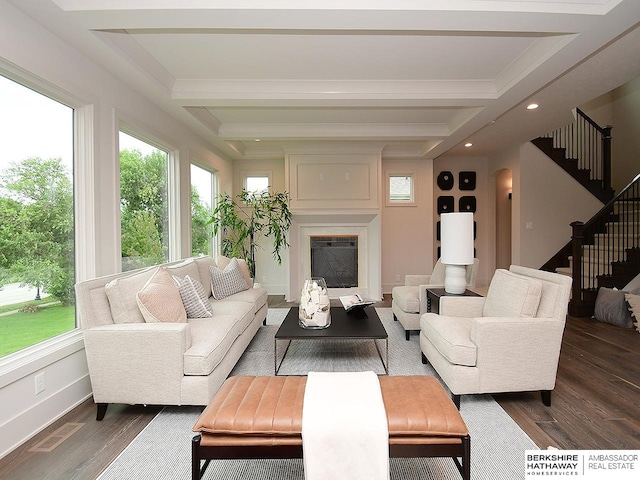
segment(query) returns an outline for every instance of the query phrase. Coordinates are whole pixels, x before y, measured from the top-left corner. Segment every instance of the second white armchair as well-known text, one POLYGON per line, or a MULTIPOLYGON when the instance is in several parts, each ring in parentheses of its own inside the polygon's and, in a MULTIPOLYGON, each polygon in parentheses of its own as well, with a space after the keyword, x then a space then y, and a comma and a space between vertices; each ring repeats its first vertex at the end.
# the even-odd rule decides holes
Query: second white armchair
MULTIPOLYGON (((392 307, 394 319, 400 322, 405 331, 406 340, 409 340, 411 331, 420 331, 420 319, 421 315, 427 312, 427 301, 426 292, 427 288, 443 288, 445 277, 445 265, 438 260, 433 269, 431 275, 405 275, 405 285, 397 286, 392 289, 392 307)), ((474 264, 466 266, 467 288, 473 288, 475 285, 478 266, 478 259, 474 259, 474 264)))

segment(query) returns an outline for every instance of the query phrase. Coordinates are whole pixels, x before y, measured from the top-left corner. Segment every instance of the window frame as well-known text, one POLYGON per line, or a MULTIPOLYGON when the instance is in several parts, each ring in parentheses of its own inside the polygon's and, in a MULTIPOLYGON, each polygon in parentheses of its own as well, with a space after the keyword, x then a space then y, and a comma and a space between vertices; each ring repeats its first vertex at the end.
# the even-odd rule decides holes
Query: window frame
POLYGON ((409 169, 399 170, 387 171, 386 174, 385 194, 386 206, 391 207, 398 207, 417 206, 417 174, 415 170, 409 169), (410 186, 411 190, 409 200, 396 200, 391 198, 390 183, 392 177, 406 177, 410 178, 411 184, 410 186))
POLYGON ((272 171, 268 170, 252 170, 250 171, 241 171, 241 181, 242 189, 247 190, 247 179, 252 177, 259 178, 267 178, 267 192, 272 192, 272 171))
MULTIPOLYGON (((95 162, 93 133, 95 128, 95 116, 93 104, 63 89, 59 88, 0 59, 0 74, 8 79, 64 105, 73 109, 73 144, 72 177, 74 228, 74 276, 76 282, 96 277, 95 197, 95 162)), ((72 329, 0 358, 0 389, 42 369, 43 365, 50 365, 84 349, 83 334, 79 322, 79 312, 75 307, 75 327, 72 329)))
MULTIPOLYGON (((166 263, 182 258, 181 252, 180 219, 180 157, 178 149, 148 133, 144 129, 134 126, 132 122, 120 120, 115 132, 117 164, 120 168, 120 147, 119 136, 121 132, 160 151, 164 152, 167 156, 166 172, 167 176, 167 237, 167 254, 166 263)), ((122 232, 120 231, 117 240, 117 249, 120 259, 117 272, 122 272, 122 232)), ((120 184, 118 182, 118 204, 121 198, 120 184)), ((121 228, 122 221, 118 207, 119 228, 121 228)))
MULTIPOLYGON (((211 187, 211 198, 209 199, 211 203, 211 213, 217 207, 217 199, 219 191, 219 179, 218 172, 216 169, 206 166, 200 162, 192 160, 189 165, 189 189, 193 187, 191 175, 191 167, 194 166, 209 173, 211 182, 210 189, 211 187)), ((221 232, 218 232, 217 235, 212 235, 211 240, 211 255, 215 260, 220 252, 220 248, 221 232)), ((189 250, 193 256, 193 246, 192 241, 189 250)), ((190 229, 192 233, 192 219, 189 219, 190 229)), ((190 237, 192 239, 191 234, 190 237)))

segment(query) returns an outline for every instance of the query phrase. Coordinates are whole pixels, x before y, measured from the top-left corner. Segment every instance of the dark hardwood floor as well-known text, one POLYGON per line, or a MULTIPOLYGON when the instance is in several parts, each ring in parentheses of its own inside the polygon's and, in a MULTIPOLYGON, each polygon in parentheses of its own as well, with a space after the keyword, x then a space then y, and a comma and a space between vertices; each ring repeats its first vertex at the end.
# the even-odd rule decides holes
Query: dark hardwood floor
MULTIPOLYGON (((538 393, 504 394, 494 396, 500 404, 541 449, 553 446, 563 449, 640 449, 640 334, 630 329, 623 329, 587 319, 569 317, 564 336, 556 387, 552 395, 552 407, 544 407, 538 393)), ((88 400, 0 461, 0 479, 20 480, 25 479, 78 480, 94 479, 160 411, 160 407, 111 405, 103 422, 95 421, 95 404, 88 400)), ((293 306, 279 297, 269 297, 270 307, 293 306)), ((375 306, 390 307, 390 299, 386 297, 375 306)), ((418 341, 415 335, 410 341, 418 341)))

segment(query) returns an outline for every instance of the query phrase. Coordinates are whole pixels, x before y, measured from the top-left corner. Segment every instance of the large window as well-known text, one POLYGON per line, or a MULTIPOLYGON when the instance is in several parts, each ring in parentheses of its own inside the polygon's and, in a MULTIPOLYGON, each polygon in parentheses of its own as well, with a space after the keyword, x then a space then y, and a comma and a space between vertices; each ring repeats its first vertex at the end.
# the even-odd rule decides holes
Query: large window
POLYGON ((212 255, 214 252, 213 230, 212 225, 208 223, 211 217, 213 209, 213 204, 216 192, 215 175, 211 172, 193 164, 192 163, 190 172, 191 180, 191 214, 192 236, 192 256, 208 255, 212 255))
POLYGON ((0 75, 0 131, 2 135, 0 161, 0 356, 7 355, 71 330, 75 328, 74 269, 74 226, 73 163, 74 113, 72 108, 10 80, 0 75))
POLYGON ((168 153, 150 144, 121 131, 119 135, 120 155, 120 193, 122 270, 125 271, 161 263, 168 261, 169 252, 168 165, 168 153))

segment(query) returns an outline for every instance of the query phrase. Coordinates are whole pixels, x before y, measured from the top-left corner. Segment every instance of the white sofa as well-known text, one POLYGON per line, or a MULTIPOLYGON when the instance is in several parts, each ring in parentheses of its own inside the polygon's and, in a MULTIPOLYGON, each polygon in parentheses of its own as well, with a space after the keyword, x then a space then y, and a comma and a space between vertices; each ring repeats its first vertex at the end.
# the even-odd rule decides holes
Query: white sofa
POLYGON ((253 284, 245 267, 242 273, 250 288, 218 300, 212 298, 210 268, 217 265, 212 257, 199 257, 80 282, 75 286, 80 325, 84 332, 85 347, 94 400, 98 407, 97 419, 102 421, 109 403, 165 405, 207 405, 226 378, 266 318, 267 308, 267 292, 263 287, 253 284), (160 267, 172 277, 182 279, 187 275, 201 283, 209 300, 212 318, 185 318, 181 322, 169 321, 149 323, 141 311, 136 295, 158 271, 160 267))

